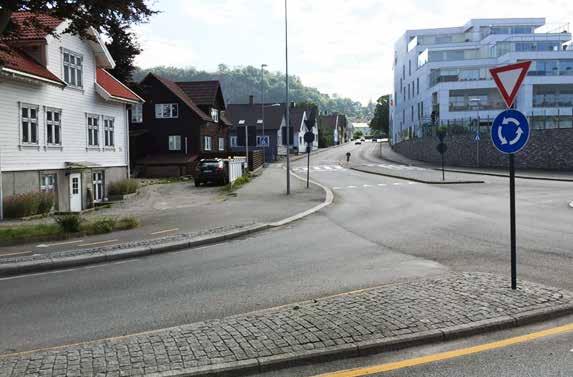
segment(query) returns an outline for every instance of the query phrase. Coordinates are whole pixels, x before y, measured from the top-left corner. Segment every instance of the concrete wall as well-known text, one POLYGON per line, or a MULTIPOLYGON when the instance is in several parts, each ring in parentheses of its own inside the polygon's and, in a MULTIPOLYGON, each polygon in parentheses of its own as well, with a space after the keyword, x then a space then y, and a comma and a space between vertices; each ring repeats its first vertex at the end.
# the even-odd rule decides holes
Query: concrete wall
MULTIPOLYGON (((573 129, 549 129, 545 130, 533 129, 528 143, 522 151, 516 154, 515 161, 516 167, 530 169, 573 170, 573 129)), ((479 167, 508 167, 508 157, 495 149, 492 144, 489 134, 489 127, 481 135, 481 142, 475 142, 473 134, 448 135, 444 141, 448 147, 445 157, 446 164, 451 166, 472 167, 478 166, 477 157, 479 147, 479 167)), ((434 135, 403 141, 391 146, 395 151, 407 157, 418 160, 438 163, 442 160, 435 146, 440 142, 434 135)))

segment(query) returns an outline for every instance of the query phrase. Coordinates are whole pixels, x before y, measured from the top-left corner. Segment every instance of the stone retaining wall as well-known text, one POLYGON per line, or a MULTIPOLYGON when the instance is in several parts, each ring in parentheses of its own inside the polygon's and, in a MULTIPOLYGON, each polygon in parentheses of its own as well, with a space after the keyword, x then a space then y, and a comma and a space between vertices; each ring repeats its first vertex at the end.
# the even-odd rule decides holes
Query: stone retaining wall
MULTIPOLYGON (((515 163, 517 168, 534 169, 573 170, 573 129, 549 129, 543 130, 533 129, 527 146, 520 152, 516 154, 515 163)), ((445 157, 446 164, 451 166, 472 167, 477 167, 478 143, 479 145, 479 167, 507 167, 508 163, 507 156, 497 151, 493 146, 490 139, 489 129, 484 129, 479 143, 474 140, 474 134, 448 135, 444 141, 448 147, 445 157)), ((427 136, 404 141, 391 146, 395 151, 409 158, 428 162, 441 163, 441 158, 435 146, 439 143, 437 137, 427 136)))

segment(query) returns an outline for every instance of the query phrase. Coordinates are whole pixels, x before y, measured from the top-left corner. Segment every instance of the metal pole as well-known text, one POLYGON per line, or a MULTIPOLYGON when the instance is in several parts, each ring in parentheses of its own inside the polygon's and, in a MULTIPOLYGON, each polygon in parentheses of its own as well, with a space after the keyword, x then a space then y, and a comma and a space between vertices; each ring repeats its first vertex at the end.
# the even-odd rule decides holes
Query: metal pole
POLYGON ((310 170, 310 153, 311 149, 310 144, 307 148, 307 177, 306 188, 309 188, 309 184, 310 170))
POLYGON ((510 228, 511 250, 511 287, 514 291, 517 285, 516 270, 516 225, 515 192, 515 175, 514 158, 514 154, 510 154, 509 157, 510 188, 510 228))
POLYGON ((286 180, 286 194, 290 196, 290 130, 289 132, 290 124, 290 106, 289 93, 288 52, 288 11, 287 4, 288 0, 285 0, 285 61, 285 66, 286 74, 285 78, 286 90, 286 140, 287 147, 286 162, 287 173, 286 180))
POLYGON ((246 160, 246 164, 247 172, 249 171, 249 167, 248 152, 248 128, 246 124, 245 125, 245 148, 246 160))
POLYGON ((479 110, 478 113, 477 132, 478 137, 476 151, 476 159, 478 169, 480 165, 479 161, 480 141, 481 138, 480 129, 481 120, 479 114, 479 110))
POLYGON ((3 188, 2 171, 1 162, 2 164, 1 155, 1 148, 0 151, 0 221, 3 221, 4 219, 3 204, 3 188))
POLYGON ((264 111, 265 107, 264 102, 264 87, 263 83, 264 79, 264 67, 266 67, 266 64, 262 64, 261 67, 261 98, 262 120, 262 129, 263 151, 263 166, 265 165, 266 159, 266 154, 267 146, 265 143, 265 120, 264 111))
POLYGON ((442 181, 445 181, 445 177, 444 164, 444 153, 441 153, 441 159, 442 175, 442 181))

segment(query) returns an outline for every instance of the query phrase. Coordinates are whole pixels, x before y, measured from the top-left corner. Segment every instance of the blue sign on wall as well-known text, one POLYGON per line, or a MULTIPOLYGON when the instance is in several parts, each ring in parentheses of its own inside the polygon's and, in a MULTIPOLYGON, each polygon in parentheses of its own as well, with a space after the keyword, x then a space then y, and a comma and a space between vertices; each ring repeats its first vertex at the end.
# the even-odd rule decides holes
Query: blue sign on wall
POLYGON ((495 147, 501 152, 507 154, 514 154, 524 148, 528 141, 530 133, 529 125, 525 116, 517 110, 510 109, 504 111, 497 116, 494 121, 491 128, 491 139, 495 147))

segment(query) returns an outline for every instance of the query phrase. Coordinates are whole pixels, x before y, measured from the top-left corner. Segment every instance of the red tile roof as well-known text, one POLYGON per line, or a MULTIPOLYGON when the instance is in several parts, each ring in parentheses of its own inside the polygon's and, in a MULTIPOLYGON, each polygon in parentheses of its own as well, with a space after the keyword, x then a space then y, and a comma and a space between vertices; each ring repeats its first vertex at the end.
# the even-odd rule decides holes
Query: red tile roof
POLYGON ((4 44, 0 43, 0 61, 2 62, 1 68, 14 70, 26 74, 31 75, 52 81, 65 86, 65 83, 43 66, 38 63, 32 58, 21 51, 15 48, 10 47, 4 44))
POLYGON ((63 21, 60 19, 47 14, 27 12, 14 12, 11 16, 11 22, 17 26, 16 34, 5 39, 16 40, 36 40, 45 38, 48 34, 51 31, 60 25, 63 21), (39 25, 35 27, 34 22, 39 25))
POLYGON ((142 98, 140 97, 114 77, 108 72, 102 68, 97 68, 96 73, 96 80, 99 85, 111 96, 120 99, 131 101, 143 102, 142 98))
POLYGON ((205 105, 214 105, 216 101, 218 93, 220 89, 220 85, 219 81, 215 80, 211 80, 207 81, 178 82, 175 83, 192 99, 192 101, 196 104, 200 106, 205 105))

